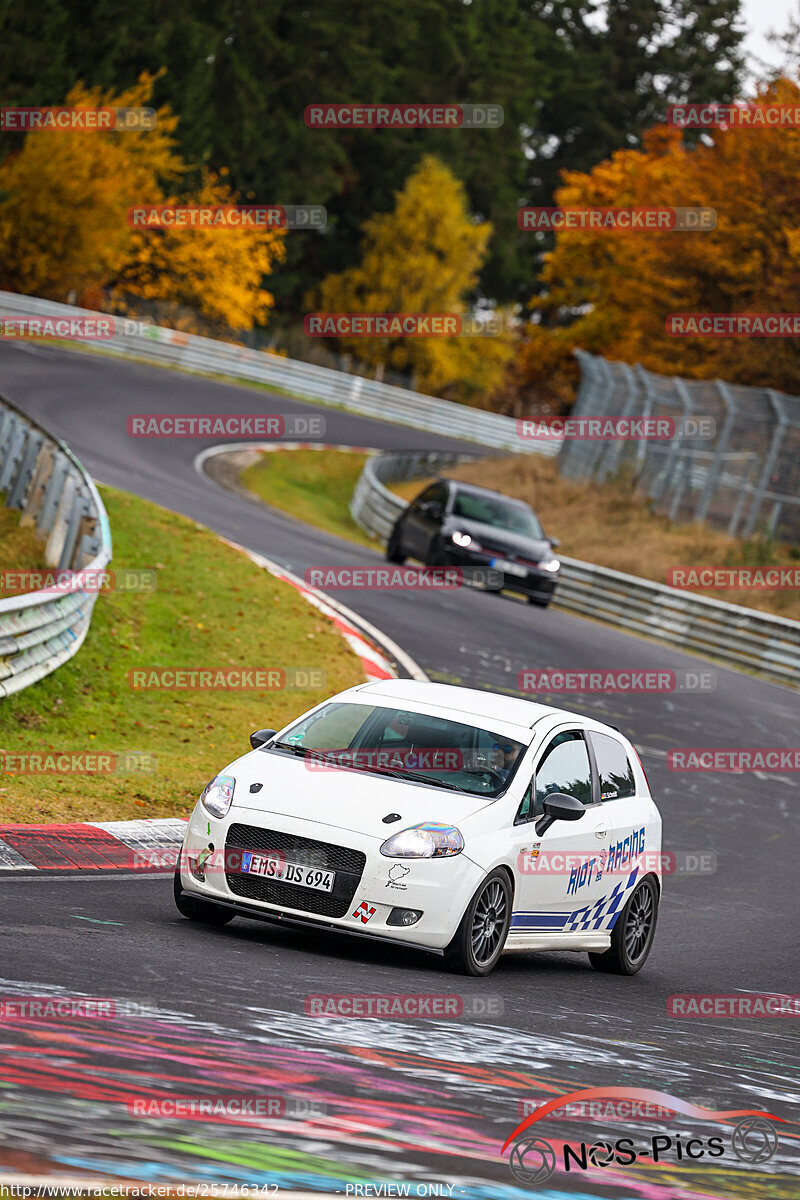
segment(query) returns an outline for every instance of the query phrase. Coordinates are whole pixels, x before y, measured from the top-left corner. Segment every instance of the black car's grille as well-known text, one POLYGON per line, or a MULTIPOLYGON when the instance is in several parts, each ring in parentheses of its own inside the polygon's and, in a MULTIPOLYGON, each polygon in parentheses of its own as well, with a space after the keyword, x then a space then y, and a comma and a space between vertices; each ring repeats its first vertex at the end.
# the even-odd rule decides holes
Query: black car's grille
POLYGON ((516 551, 510 549, 506 546, 482 536, 477 539, 481 547, 486 550, 513 561, 516 557, 516 551))
POLYGON ((242 897, 331 917, 341 917, 347 914, 362 876, 366 860, 364 853, 342 846, 259 827, 235 823, 229 829, 225 850, 273 851, 285 854, 287 860, 336 872, 333 891, 329 893, 255 875, 245 874, 227 868, 228 858, 226 853, 226 878, 231 891, 242 897))

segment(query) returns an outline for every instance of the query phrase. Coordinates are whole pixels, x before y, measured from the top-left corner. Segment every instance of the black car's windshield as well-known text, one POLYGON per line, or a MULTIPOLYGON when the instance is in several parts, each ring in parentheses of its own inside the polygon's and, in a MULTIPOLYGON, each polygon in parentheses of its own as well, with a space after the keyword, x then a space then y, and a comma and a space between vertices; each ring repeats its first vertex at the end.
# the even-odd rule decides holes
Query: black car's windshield
POLYGON ((331 702, 290 728, 280 741, 271 745, 270 749, 302 755, 310 771, 335 770, 346 767, 434 785, 454 790, 495 797, 505 790, 524 754, 525 744, 492 730, 422 713, 358 703, 331 702))
POLYGON ((533 512, 523 507, 506 503, 502 499, 459 490, 455 495, 452 510, 454 516, 489 525, 535 539, 542 539, 544 535, 540 524, 533 512))

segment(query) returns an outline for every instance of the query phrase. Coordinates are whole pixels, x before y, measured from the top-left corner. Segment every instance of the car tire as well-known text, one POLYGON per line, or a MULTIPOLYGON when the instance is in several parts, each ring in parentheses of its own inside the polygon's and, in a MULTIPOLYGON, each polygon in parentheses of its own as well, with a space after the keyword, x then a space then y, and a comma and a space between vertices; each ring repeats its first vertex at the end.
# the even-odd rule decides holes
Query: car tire
POLYGON ((535 595, 528 595, 527 599, 529 604, 532 605, 543 608, 549 607, 552 597, 543 598, 535 595))
POLYGON ((507 874, 499 869, 489 874, 482 882, 469 903, 453 939, 445 952, 445 961, 448 969, 458 973, 473 976, 484 976, 489 974, 496 964, 504 947, 511 919, 512 890, 507 874), (492 930, 486 935, 486 918, 492 919, 492 930), (488 947, 480 933, 488 936, 490 940, 488 947), (482 929, 478 927, 483 917, 484 923, 482 929))
POLYGON ((401 565, 406 562, 406 556, 400 552, 399 545, 399 535, 396 526, 390 533, 386 548, 385 555, 387 561, 401 565))
POLYGON ((592 966, 599 971, 632 976, 643 967, 652 946, 658 916, 659 896, 658 886, 653 876, 647 876, 636 887, 612 930, 610 949, 602 953, 589 953, 588 957, 592 966))
POLYGON ((211 925, 222 926, 227 924, 234 919, 235 914, 215 904, 182 894, 180 871, 176 870, 174 877, 174 896, 176 907, 181 914, 189 919, 211 925))

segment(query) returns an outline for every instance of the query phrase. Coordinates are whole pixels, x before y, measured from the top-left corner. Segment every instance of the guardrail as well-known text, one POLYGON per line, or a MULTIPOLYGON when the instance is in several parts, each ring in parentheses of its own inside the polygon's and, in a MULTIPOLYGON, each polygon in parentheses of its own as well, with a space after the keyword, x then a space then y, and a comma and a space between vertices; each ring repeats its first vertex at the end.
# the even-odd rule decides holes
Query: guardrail
MULTIPOLYGON (((493 448, 556 456, 561 442, 552 438, 538 440, 519 438, 515 419, 350 374, 221 341, 145 324, 119 317, 114 320, 118 331, 107 340, 91 342, 95 349, 177 367, 188 371, 225 375, 239 380, 264 384, 289 394, 322 404, 346 408, 361 414, 493 448)), ((0 316, 98 317, 98 313, 19 294, 0 291, 0 316)))
MULTIPOLYGON (((683 591, 610 569, 558 555, 563 566, 552 605, 633 633, 639 633, 716 659, 730 666, 753 670, 778 683, 800 687, 800 623, 683 591)), ((385 542, 394 522, 406 506, 402 499, 388 490, 385 484, 435 474, 458 461, 470 461, 464 456, 432 453, 384 454, 368 459, 359 479, 349 508, 354 520, 371 535, 385 542)))
MULTIPOLYGON (((111 539, 107 515, 95 485, 68 447, 6 400, 0 399, 0 495, 5 494, 5 507, 22 510, 21 523, 32 527, 44 540, 43 561, 48 568, 103 572, 111 558, 111 539)), ((54 671, 77 652, 86 637, 97 592, 82 590, 78 577, 70 585, 55 592, 46 589, 0 599, 0 698, 19 691, 54 671)))

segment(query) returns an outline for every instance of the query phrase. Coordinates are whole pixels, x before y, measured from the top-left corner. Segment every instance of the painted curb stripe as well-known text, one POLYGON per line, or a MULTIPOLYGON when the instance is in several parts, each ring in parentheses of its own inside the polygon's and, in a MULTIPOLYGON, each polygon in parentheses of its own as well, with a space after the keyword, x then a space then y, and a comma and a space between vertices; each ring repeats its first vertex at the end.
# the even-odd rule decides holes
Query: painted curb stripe
POLYGON ((32 867, 49 870, 90 869, 104 870, 134 866, 134 852, 128 845, 107 831, 87 823, 45 825, 0 825, 0 840, 23 856, 32 867))

